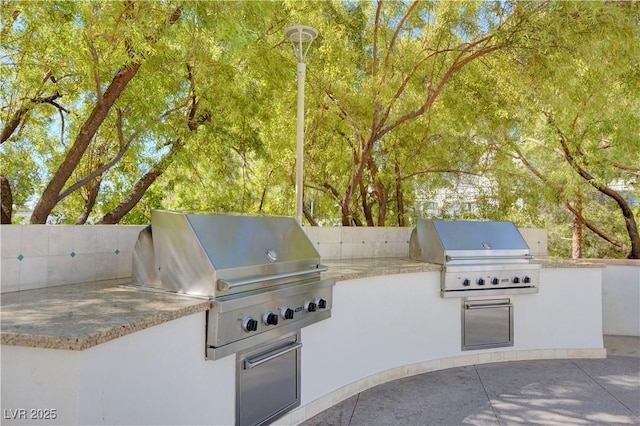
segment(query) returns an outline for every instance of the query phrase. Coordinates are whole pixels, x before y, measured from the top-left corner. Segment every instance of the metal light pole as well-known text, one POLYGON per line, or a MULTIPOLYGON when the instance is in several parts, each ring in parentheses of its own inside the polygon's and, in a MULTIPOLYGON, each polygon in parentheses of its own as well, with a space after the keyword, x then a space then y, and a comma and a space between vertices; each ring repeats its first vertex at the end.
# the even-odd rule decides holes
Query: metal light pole
POLYGON ((295 183, 296 203, 296 220, 302 225, 303 205, 303 175, 304 121, 304 90, 306 71, 305 57, 313 41, 318 36, 318 31, 312 27, 300 25, 285 28, 285 35, 292 43, 295 56, 298 60, 297 67, 297 81, 298 85, 297 110, 297 131, 296 154, 296 179, 295 183))

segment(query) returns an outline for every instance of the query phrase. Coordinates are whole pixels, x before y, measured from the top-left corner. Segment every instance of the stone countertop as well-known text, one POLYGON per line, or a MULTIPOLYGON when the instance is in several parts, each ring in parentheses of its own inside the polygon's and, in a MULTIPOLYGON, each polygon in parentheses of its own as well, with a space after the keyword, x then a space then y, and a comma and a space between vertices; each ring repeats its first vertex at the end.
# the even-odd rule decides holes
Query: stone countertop
MULTIPOLYGON (((129 279, 67 285, 6 293, 2 294, 0 306, 1 344, 56 349, 83 350, 149 327, 210 309, 210 302, 203 298, 196 298, 158 291, 147 291, 134 287, 129 279)), ((329 269, 321 277, 343 281, 385 275, 441 271, 442 266, 404 258, 371 258, 359 259, 327 260, 323 262, 329 269)), ((536 259, 545 268, 604 268, 603 262, 576 261, 564 259, 536 259)))
POLYGON ((542 258, 534 258, 531 263, 541 264, 543 268, 602 268, 606 267, 606 263, 602 261, 598 261, 597 259, 571 259, 559 258, 546 257, 542 258))
MULTIPOLYGON (((365 259, 354 259, 326 260, 321 262, 329 268, 328 272, 323 273, 323 277, 329 278, 333 278, 337 281, 341 281, 383 275, 388 275, 419 272, 440 272, 443 266, 436 264, 428 263, 407 258, 369 258, 365 259)), ((536 258, 531 262, 543 265, 542 268, 602 268, 606 266, 602 261, 598 261, 594 259, 586 260, 580 260, 553 258, 536 258)))
POLYGON ((390 275, 407 273, 426 272, 440 272, 442 268, 441 265, 412 260, 408 258, 368 258, 366 259, 352 259, 328 260, 321 262, 330 269, 322 274, 323 278, 333 278, 337 281, 342 281, 384 275, 390 275))
POLYGON ((1 344, 8 345, 71 350, 83 350, 143 329, 189 315, 208 310, 211 306, 209 300, 159 292, 140 290, 128 287, 132 282, 128 279, 67 285, 6 293, 2 294, 0 305, 1 344))

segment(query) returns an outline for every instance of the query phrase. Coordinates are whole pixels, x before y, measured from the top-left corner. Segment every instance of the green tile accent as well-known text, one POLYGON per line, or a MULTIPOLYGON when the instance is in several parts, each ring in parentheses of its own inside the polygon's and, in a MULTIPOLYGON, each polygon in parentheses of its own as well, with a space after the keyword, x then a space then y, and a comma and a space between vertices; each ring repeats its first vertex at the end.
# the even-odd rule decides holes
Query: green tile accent
POLYGON ((117 255, 121 252, 119 251, 121 250, 117 249, 113 252, 117 255))
POLYGON ((76 253, 72 251, 70 254, 70 255, 73 259, 76 255, 76 253))
POLYGON ((17 257, 18 260, 21 261, 25 258, 24 257, 22 254, 19 254, 17 257))

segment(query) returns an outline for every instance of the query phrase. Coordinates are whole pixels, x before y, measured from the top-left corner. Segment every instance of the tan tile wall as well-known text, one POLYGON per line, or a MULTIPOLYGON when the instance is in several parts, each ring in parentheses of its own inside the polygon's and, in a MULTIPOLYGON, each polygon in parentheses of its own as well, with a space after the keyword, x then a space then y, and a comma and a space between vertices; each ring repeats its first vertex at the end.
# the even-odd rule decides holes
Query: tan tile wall
POLYGON ((18 291, 51 286, 120 278, 131 277, 132 252, 138 233, 144 226, 106 225, 78 226, 67 225, 1 225, 0 230, 1 261, 0 292, 18 291))
MULTIPOLYGON (((303 227, 309 238, 313 243, 323 259, 375 258, 388 257, 409 257, 409 241, 413 227, 303 227)), ((518 228, 530 248, 533 255, 539 257, 547 257, 547 231, 544 229, 518 228)))
MULTIPOLYGON (((24 290, 50 286, 131 277, 132 251, 139 232, 145 226, 119 225, 93 225, 85 226, 63 225, 0 225, 1 263, 0 292, 24 290)), ((408 257, 412 227, 302 227, 323 259, 408 257)), ((546 229, 520 229, 535 256, 546 256, 547 238, 546 229)))

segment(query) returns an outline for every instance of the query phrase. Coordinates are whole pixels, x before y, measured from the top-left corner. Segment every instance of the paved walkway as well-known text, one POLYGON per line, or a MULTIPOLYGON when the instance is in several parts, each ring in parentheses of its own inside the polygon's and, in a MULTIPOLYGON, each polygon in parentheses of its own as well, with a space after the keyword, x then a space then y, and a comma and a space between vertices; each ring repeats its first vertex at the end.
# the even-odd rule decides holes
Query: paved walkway
POLYGON ((423 374, 386 383, 364 391, 309 419, 303 426, 322 425, 410 426, 485 425, 509 425, 536 424, 548 426, 585 425, 640 425, 640 337, 605 336, 605 346, 608 352, 607 359, 544 360, 504 362, 455 368, 423 374))

